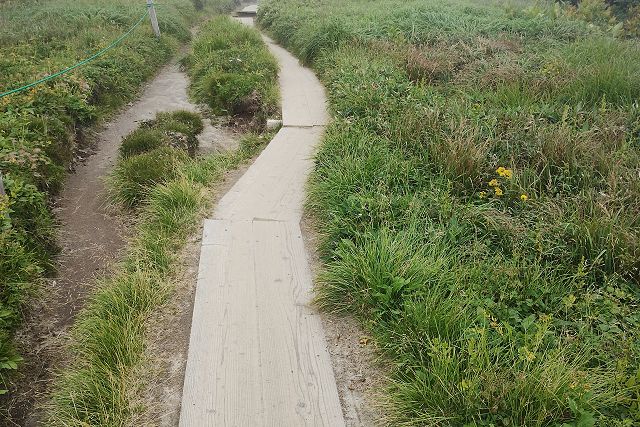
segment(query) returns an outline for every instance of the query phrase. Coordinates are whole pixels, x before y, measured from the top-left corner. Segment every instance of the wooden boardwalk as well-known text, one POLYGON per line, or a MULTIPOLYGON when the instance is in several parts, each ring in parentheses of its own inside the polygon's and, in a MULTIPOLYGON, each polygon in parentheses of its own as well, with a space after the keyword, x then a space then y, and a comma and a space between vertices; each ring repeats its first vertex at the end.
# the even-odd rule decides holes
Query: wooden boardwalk
POLYGON ((327 119, 324 90, 315 76, 286 51, 265 38, 281 67, 280 77, 283 111, 283 127, 251 167, 218 204, 213 218, 205 222, 180 420, 180 426, 296 426, 344 426, 344 420, 320 318, 310 306, 312 279, 299 225, 302 214, 305 182, 311 169, 314 149, 322 136, 327 119))

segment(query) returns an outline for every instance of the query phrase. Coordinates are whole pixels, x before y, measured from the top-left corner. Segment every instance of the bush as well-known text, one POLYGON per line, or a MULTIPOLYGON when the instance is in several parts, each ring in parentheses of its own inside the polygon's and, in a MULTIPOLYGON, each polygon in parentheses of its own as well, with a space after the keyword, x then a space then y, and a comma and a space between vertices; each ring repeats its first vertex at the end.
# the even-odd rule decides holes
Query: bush
POLYGON ((609 4, 604 0, 581 0, 576 7, 570 9, 570 15, 577 17, 577 18, 593 24, 605 27, 609 25, 613 25, 616 23, 616 19, 611 10, 609 4))
POLYGON ((5 393, 4 387, 7 383, 7 374, 16 369, 18 364, 21 360, 15 351, 11 343, 12 332, 20 320, 23 306, 40 281, 43 270, 36 255, 25 248, 24 237, 9 228, 0 226, 0 394, 5 393))
POLYGON ((184 133, 190 137, 195 137, 201 133, 204 129, 204 123, 200 114, 185 110, 178 110, 178 111, 158 113, 155 120, 158 126, 163 129, 166 130, 184 133))
POLYGON ((149 189, 158 184, 164 183, 176 177, 179 172, 179 166, 188 161, 188 156, 183 151, 169 147, 161 147, 146 153, 122 159, 115 168, 110 179, 110 185, 112 193, 112 200, 131 208, 136 206, 146 199, 149 189))
POLYGON ((258 32, 226 17, 217 17, 202 28, 194 42, 193 53, 184 61, 192 80, 192 90, 196 99, 209 105, 216 115, 241 115, 263 123, 269 115, 275 113, 278 105, 277 84, 278 65, 276 61, 269 53, 258 32))
POLYGON ((152 128, 138 128, 124 138, 119 150, 122 157, 128 157, 144 153, 168 144, 168 139, 164 132, 160 130, 152 128))
POLYGON ((629 9, 628 13, 627 18, 624 24, 625 34, 630 37, 640 37, 640 4, 639 4, 629 9))

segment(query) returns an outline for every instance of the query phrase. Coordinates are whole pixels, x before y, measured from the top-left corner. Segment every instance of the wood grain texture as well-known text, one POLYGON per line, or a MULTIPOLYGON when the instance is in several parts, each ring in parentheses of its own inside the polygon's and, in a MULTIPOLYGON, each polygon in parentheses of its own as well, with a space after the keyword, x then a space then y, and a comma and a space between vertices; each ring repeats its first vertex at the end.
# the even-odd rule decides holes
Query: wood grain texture
POLYGON ((280 62, 284 126, 245 174, 220 201, 211 220, 205 222, 180 420, 180 426, 296 426, 344 426, 344 420, 320 318, 311 306, 312 279, 299 225, 303 207, 305 182, 311 169, 314 150, 322 136, 327 119, 324 90, 313 73, 299 65, 298 60, 271 42, 269 46, 280 62))
POLYGON ((307 128, 283 127, 250 168, 220 201, 214 213, 215 218, 251 219, 255 218, 300 221, 302 213, 305 194, 304 189, 307 177, 313 166, 312 158, 315 147, 320 140, 324 131, 321 127, 307 128))
POLYGON ((320 318, 309 306, 311 295, 311 279, 299 225, 293 222, 254 220, 240 221, 208 220, 205 225, 205 238, 203 242, 189 356, 183 398, 181 426, 340 426, 344 423, 320 318))

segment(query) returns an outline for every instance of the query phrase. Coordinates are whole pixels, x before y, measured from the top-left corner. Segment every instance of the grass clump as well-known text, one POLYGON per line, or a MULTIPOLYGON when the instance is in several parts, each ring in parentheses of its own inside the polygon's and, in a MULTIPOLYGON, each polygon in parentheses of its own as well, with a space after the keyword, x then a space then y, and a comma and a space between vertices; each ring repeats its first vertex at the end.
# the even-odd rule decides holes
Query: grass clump
POLYGON ((204 123, 202 117, 197 113, 184 110, 179 110, 172 112, 165 112, 159 113, 156 117, 156 122, 161 129, 178 132, 181 132, 190 137, 195 137, 204 130, 204 123))
POLYGON ((196 99, 209 105, 214 113, 220 115, 238 115, 256 119, 260 122, 264 122, 268 116, 276 113, 278 105, 277 78, 278 68, 276 60, 272 57, 257 31, 227 17, 216 17, 203 27, 194 41, 193 52, 184 60, 192 80, 192 90, 196 99))
POLYGON ((180 166, 189 158, 183 151, 169 147, 160 147, 149 152, 123 159, 114 170, 111 180, 113 191, 112 199, 130 208, 138 205, 144 200, 149 189, 157 184, 163 183, 176 177, 180 166))
POLYGON ((120 148, 121 159, 111 175, 111 199, 116 203, 132 208, 137 206, 144 200, 149 189, 175 178, 189 157, 187 153, 193 157, 198 146, 197 136, 204 128, 204 124, 200 114, 193 112, 181 110, 173 112, 164 112, 157 114, 154 120, 146 122, 140 127, 124 138, 120 148))
POLYGON ((167 144, 165 134, 161 131, 157 129, 143 128, 139 128, 124 138, 120 146, 119 150, 122 157, 128 157, 144 153, 160 147, 167 144))
POLYGON ((638 143, 640 68, 637 41, 614 39, 609 28, 591 25, 569 13, 534 13, 529 3, 505 5, 497 1, 456 0, 451 2, 382 0, 369 2, 331 0, 320 4, 294 0, 261 3, 258 22, 315 68, 325 83, 334 117, 318 153, 310 185, 308 207, 319 220, 323 264, 317 300, 327 310, 356 314, 394 366, 384 401, 386 424, 409 426, 630 426, 640 422, 638 408, 640 360, 640 319, 636 311, 640 303, 639 188, 635 179, 640 162, 638 143), (316 29, 339 25, 336 38, 320 37, 316 29))
POLYGON ((184 110, 159 113, 154 120, 145 123, 146 127, 161 131, 166 135, 171 146, 185 150, 192 156, 194 156, 199 144, 197 137, 204 129, 204 123, 202 117, 197 113, 184 110))
MULTIPOLYGON (((141 207, 136 211, 139 221, 125 258, 115 276, 104 279, 90 300, 73 329, 74 360, 62 373, 57 382, 48 413, 47 425, 57 426, 80 425, 118 426, 135 424, 142 409, 135 401, 141 383, 136 374, 144 357, 146 323, 171 295, 176 274, 178 255, 188 236, 194 231, 210 204, 213 184, 222 178, 224 172, 253 157, 269 139, 268 135, 250 135, 244 138, 239 149, 229 153, 190 158, 183 151, 168 147, 157 148, 147 153, 120 159, 118 168, 128 167, 134 158, 143 163, 153 162, 153 168, 168 168, 168 173, 150 181, 146 173, 141 186, 137 175, 115 175, 119 178, 111 182, 114 192, 120 193, 120 186, 130 179, 129 186, 136 189, 135 200, 141 207)), ((158 121, 167 116, 160 114, 158 121)), ((122 202, 127 206, 129 198, 122 202)))

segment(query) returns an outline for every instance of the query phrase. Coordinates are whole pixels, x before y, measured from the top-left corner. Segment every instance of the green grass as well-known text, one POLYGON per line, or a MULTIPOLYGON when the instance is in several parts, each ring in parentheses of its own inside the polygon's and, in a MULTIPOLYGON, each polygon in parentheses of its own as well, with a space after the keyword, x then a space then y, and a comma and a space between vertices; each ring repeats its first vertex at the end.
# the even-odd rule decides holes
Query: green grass
POLYGON ((196 99, 209 105, 215 114, 244 116, 256 120, 261 127, 268 117, 277 113, 279 100, 277 86, 278 63, 269 52, 258 32, 228 17, 220 16, 212 20, 202 27, 193 45, 193 52, 184 61, 192 81, 192 93, 196 99))
MULTIPOLYGON (((143 22, 121 45, 98 59, 64 76, 26 91, 0 99, 0 167, 9 199, 0 201, 0 327, 0 393, 4 391, 7 372, 14 369, 19 358, 11 348, 11 334, 20 320, 22 308, 41 281, 41 276, 53 273, 53 257, 57 252, 52 215, 47 207, 64 182, 66 168, 78 143, 83 141, 86 128, 107 117, 118 108, 137 95, 140 85, 174 54, 178 46, 190 39, 189 28, 199 16, 190 0, 168 0, 157 8, 163 38, 157 39, 153 36, 148 21, 143 22)), ((0 92, 14 88, 75 64, 106 46, 132 26, 145 11, 144 2, 113 0, 98 2, 86 0, 0 1, 0 92)), ((236 3, 232 0, 210 0, 207 13, 225 11, 236 3)))
POLYGON ((271 0, 261 4, 258 22, 278 40, 315 68, 326 86, 334 119, 317 154, 307 207, 319 221, 323 267, 318 288, 318 303, 326 310, 355 314, 374 337, 393 369, 383 401, 386 426, 631 426, 639 422, 640 327, 640 232, 637 173, 640 163, 640 47, 637 40, 613 39, 609 28, 593 26, 558 8, 539 11, 526 2, 413 0, 341 1, 271 0))
MULTIPOLYGON (((234 152, 191 159, 179 150, 167 148, 156 149, 147 153, 121 159, 118 168, 134 158, 142 158, 159 150, 165 150, 167 155, 159 158, 173 173, 161 181, 148 185, 138 193, 140 206, 137 212, 139 223, 126 255, 117 273, 112 277, 103 279, 72 330, 74 359, 69 367, 64 369, 55 386, 55 391, 49 408, 47 425, 58 426, 80 425, 103 426, 131 425, 144 408, 139 405, 136 394, 140 386, 140 380, 135 373, 144 354, 146 323, 171 295, 175 280, 179 275, 178 255, 188 236, 194 232, 210 206, 214 186, 227 170, 234 168, 256 155, 269 139, 269 135, 248 135, 243 138, 240 148, 234 152)), ((123 183, 126 176, 119 176, 120 181, 111 182, 114 186, 123 183)))

